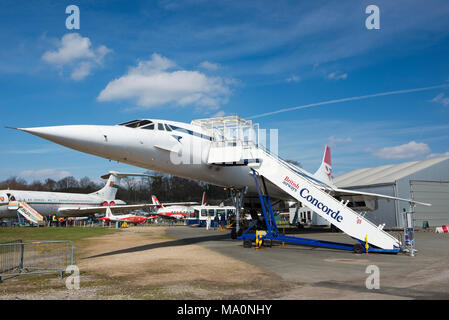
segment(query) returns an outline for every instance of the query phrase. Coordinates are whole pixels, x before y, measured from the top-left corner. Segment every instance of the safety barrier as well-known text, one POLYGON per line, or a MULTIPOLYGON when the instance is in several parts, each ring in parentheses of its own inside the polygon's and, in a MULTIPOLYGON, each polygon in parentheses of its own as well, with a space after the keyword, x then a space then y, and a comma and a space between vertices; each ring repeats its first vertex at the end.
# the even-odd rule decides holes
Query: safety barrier
POLYGON ((438 233, 449 233, 449 227, 445 225, 444 225, 440 227, 436 227, 436 228, 435 232, 438 233))
POLYGON ((17 240, 0 243, 0 282, 6 277, 10 277, 28 274, 59 273, 62 278, 67 266, 74 264, 74 247, 72 241, 28 241, 17 240))

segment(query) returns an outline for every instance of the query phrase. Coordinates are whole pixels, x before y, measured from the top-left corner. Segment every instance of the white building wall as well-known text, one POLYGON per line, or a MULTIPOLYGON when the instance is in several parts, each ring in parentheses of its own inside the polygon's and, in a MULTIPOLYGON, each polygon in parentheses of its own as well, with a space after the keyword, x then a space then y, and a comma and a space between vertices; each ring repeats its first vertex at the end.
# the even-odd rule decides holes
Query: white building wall
MULTIPOLYGON (((445 182, 449 182, 449 159, 438 163, 409 175, 398 180, 396 183, 397 196, 403 198, 412 198, 411 185, 412 181, 424 181, 445 182)), ((409 204, 399 200, 396 213, 398 217, 398 227, 404 227, 403 215, 402 214, 403 208, 409 209, 409 204)), ((418 204, 415 209, 415 211, 418 214, 426 209, 418 204)), ((422 219, 415 224, 416 227, 422 227, 422 219)))

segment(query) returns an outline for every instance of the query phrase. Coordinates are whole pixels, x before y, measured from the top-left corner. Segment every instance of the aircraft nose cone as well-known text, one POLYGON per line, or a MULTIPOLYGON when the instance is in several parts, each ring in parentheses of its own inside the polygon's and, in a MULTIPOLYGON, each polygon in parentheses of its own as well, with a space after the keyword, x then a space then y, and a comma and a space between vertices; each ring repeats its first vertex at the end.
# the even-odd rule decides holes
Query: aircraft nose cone
POLYGON ((105 126, 82 125, 70 125, 66 126, 53 126, 45 127, 23 128, 19 128, 17 129, 34 135, 78 151, 96 154, 104 149, 104 142, 107 141, 107 135, 105 132, 105 126))
POLYGON ((71 143, 78 141, 86 140, 90 135, 91 137, 95 126, 51 126, 49 127, 21 128, 19 130, 32 134, 51 141, 62 144, 70 142, 71 143))
POLYGON ((23 128, 19 128, 17 129, 37 136, 38 136, 51 141, 55 140, 59 140, 67 138, 74 138, 76 133, 73 127, 74 126, 51 126, 49 127, 45 127, 23 128))
POLYGON ((17 129, 45 139, 69 148, 82 152, 109 159, 136 165, 144 163, 150 158, 154 156, 153 152, 151 135, 148 135, 148 130, 140 130, 123 126, 85 125, 69 125, 65 126, 38 127, 30 128, 19 128, 17 129))

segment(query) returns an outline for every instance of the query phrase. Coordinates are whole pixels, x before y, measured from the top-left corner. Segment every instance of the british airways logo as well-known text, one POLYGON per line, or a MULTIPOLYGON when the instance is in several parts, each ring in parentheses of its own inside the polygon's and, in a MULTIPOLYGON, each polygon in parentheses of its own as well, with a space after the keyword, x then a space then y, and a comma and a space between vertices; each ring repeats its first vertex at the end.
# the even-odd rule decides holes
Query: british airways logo
POLYGON ((291 189, 296 192, 299 188, 299 184, 296 183, 291 179, 287 176, 284 179, 283 184, 287 186, 291 189))
POLYGON ((173 137, 180 143, 181 143, 180 140, 184 137, 176 135, 172 135, 172 137, 173 137))

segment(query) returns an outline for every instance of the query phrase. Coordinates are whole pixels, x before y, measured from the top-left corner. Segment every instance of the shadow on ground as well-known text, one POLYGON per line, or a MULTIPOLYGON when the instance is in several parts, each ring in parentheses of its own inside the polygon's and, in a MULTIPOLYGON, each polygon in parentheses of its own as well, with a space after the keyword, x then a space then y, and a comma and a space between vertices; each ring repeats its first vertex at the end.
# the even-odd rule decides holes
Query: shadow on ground
POLYGON ((195 237, 168 241, 145 245, 130 248, 119 250, 109 252, 84 258, 84 259, 88 259, 109 256, 128 253, 138 252, 161 248, 187 245, 200 243, 202 242, 215 241, 232 240, 229 234, 222 234, 220 235, 216 235, 195 237))

